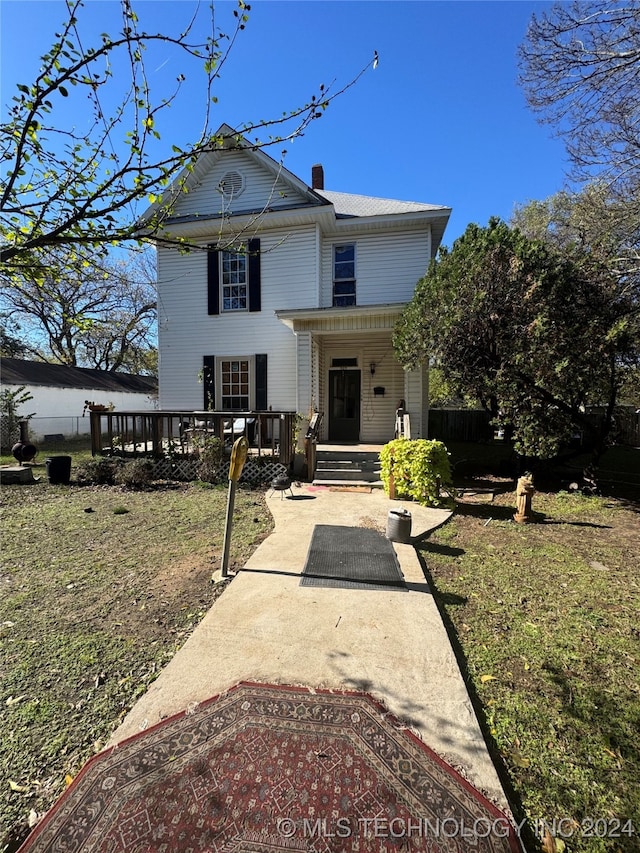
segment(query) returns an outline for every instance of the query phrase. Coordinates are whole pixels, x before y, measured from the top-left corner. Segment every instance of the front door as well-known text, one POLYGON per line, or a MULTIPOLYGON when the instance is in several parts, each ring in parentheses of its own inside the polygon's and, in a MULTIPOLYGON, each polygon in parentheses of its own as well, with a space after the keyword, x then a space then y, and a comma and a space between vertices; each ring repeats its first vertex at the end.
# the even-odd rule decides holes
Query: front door
POLYGON ((359 441, 360 428, 361 370, 347 369, 329 371, 329 441, 359 441))

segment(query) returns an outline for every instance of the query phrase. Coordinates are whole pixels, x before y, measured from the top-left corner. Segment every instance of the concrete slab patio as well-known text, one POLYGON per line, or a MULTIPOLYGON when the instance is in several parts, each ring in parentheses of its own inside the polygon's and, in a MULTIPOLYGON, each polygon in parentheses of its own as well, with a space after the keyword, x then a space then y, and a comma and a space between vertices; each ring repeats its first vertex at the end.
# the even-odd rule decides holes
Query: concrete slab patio
MULTIPOLYGON (((413 545, 393 543, 409 591, 389 589, 335 589, 299 586, 314 525, 321 524, 367 527, 385 531, 389 509, 398 509, 402 502, 390 501, 382 491, 337 491, 323 486, 293 486, 293 497, 283 498, 280 492, 266 498, 275 520, 275 531, 262 543, 182 647, 111 737, 113 744, 244 680, 369 692, 500 807, 508 811, 507 801, 492 763, 448 637, 413 545)), ((425 535, 445 522, 451 513, 410 504, 413 537, 425 535)))

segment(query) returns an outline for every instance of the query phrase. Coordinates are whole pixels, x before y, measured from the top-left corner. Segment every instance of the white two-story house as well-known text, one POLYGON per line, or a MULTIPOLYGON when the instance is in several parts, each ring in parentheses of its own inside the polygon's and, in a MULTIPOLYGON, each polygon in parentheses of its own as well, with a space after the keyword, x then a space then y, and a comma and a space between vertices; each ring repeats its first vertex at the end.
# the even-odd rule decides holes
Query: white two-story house
POLYGON ((426 436, 428 408, 428 378, 426 369, 406 373, 393 355, 392 336, 393 326, 440 244, 451 211, 449 207, 326 191, 322 166, 313 166, 310 186, 260 150, 239 139, 231 128, 224 126, 218 132, 229 140, 199 158, 163 229, 174 238, 185 238, 199 248, 186 253, 165 245, 158 246, 159 397, 160 410, 295 411, 305 416, 312 410, 323 412, 320 441, 382 443, 394 437, 395 413, 402 401, 410 416, 412 438, 426 436))

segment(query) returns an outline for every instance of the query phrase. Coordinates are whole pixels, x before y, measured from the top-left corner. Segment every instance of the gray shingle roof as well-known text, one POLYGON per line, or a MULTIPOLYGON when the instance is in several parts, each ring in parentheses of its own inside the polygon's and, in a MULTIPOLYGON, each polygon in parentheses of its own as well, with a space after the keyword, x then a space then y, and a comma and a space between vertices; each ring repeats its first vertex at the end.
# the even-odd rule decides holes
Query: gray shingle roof
POLYGON ((404 201, 321 190, 316 190, 317 194, 325 198, 334 205, 337 216, 353 216, 362 217, 436 211, 448 212, 449 208, 445 206, 409 201, 404 201))
POLYGON ((135 393, 153 394, 157 392, 157 382, 153 377, 104 371, 96 369, 75 367, 11 358, 3 358, 0 363, 0 376, 2 384, 19 385, 34 385, 52 387, 81 388, 89 390, 120 391, 135 393))

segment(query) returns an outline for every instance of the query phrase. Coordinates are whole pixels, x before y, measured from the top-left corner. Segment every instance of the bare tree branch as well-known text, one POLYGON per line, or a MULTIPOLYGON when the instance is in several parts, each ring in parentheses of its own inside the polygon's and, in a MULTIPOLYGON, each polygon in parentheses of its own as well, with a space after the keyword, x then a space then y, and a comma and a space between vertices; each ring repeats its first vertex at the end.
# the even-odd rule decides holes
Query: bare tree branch
MULTIPOLYGON (((5 164, 4 181, 0 186, 0 257, 5 277, 42 266, 41 252, 57 246, 91 246, 94 252, 106 253, 109 243, 155 238, 180 194, 161 195, 178 178, 184 185, 198 155, 235 139, 219 138, 211 126, 214 85, 248 19, 250 6, 240 0, 233 14, 229 36, 217 28, 213 7, 209 9, 209 35, 197 37, 196 13, 176 35, 142 27, 130 0, 120 0, 121 22, 95 46, 84 46, 80 33, 82 0, 66 0, 68 17, 42 61, 42 68, 33 84, 20 84, 0 128, 0 159, 5 164), (187 70, 194 67, 205 90, 200 136, 187 147, 172 146, 159 154, 162 119, 169 120, 169 109, 186 90, 187 70), (183 69, 170 91, 158 95, 152 92, 145 64, 145 52, 151 53, 155 45, 175 52, 183 69), (92 106, 92 120, 86 130, 58 121, 56 109, 66 99, 80 99, 85 114, 87 95, 92 106), (136 205, 162 201, 157 214, 140 235, 136 221, 136 205), (124 63, 127 70, 125 90, 113 70, 124 63), (112 104, 108 115, 102 104, 112 104)), ((257 148, 281 143, 301 135, 310 124, 322 116, 331 102, 353 86, 369 66, 370 62, 343 86, 319 86, 305 103, 275 118, 246 123, 236 130, 257 148)))
POLYGON ((640 7, 635 0, 582 0, 571 3, 556 3, 550 9, 532 17, 525 40, 520 49, 520 80, 530 105, 540 116, 541 121, 554 125, 559 135, 563 137, 575 168, 575 176, 582 180, 600 176, 622 192, 637 187, 640 177, 640 7))

